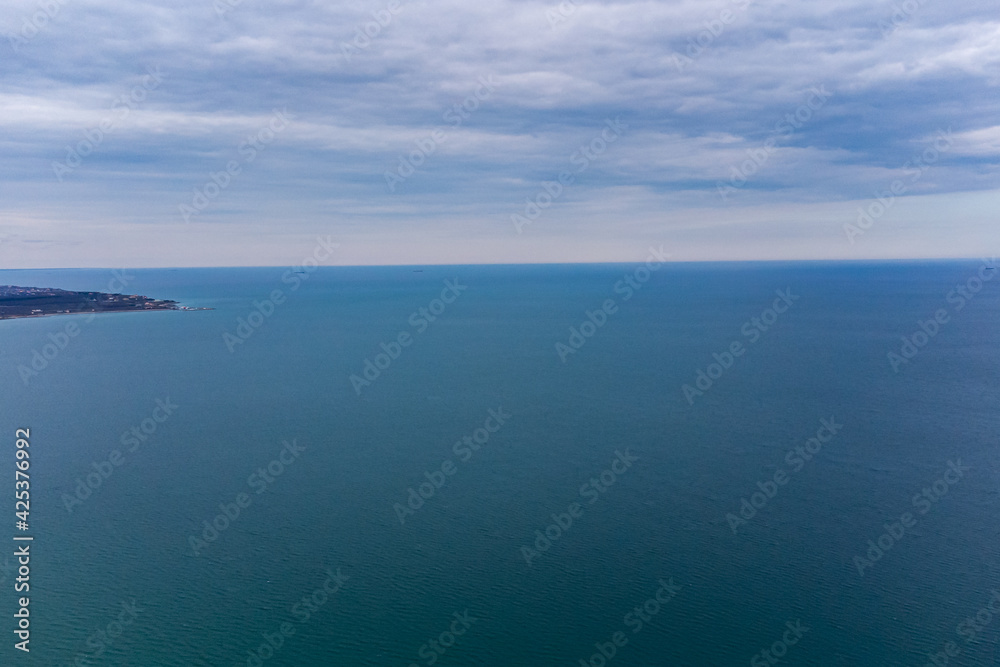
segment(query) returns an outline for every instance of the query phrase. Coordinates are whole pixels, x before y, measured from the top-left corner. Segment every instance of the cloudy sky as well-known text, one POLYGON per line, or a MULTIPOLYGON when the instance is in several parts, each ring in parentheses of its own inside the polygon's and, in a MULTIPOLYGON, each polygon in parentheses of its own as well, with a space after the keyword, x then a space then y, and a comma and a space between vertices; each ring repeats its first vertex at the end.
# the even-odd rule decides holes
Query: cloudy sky
POLYGON ((675 260, 821 258, 977 257, 1000 249, 996 215, 1000 207, 1000 18, 993 0, 832 0, 825 2, 722 0, 645 1, 419 0, 177 0, 6 0, 0 22, 0 268, 288 265, 310 254, 320 236, 341 244, 330 264, 386 264, 607 261, 643 260, 648 245, 663 246, 675 260))

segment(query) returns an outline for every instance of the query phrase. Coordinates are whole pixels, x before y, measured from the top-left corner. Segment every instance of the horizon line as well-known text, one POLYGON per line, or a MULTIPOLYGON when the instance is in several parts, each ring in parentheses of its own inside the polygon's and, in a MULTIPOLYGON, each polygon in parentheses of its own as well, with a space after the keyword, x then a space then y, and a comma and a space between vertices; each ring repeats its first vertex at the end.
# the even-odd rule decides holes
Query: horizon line
MULTIPOLYGON (((662 264, 749 264, 808 263, 812 264, 855 263, 881 264, 898 263, 929 263, 996 260, 996 256, 989 257, 985 256, 883 258, 792 258, 788 259, 682 260, 666 260, 662 264)), ((342 264, 319 264, 313 269, 351 268, 432 267, 519 266, 568 266, 641 264, 648 260, 610 260, 604 261, 532 262, 442 263, 342 264)), ((0 268, 1 271, 90 270, 171 270, 194 269, 238 269, 303 267, 301 262, 297 264, 284 263, 252 265, 211 265, 120 267, 116 266, 91 267, 87 266, 0 268)))

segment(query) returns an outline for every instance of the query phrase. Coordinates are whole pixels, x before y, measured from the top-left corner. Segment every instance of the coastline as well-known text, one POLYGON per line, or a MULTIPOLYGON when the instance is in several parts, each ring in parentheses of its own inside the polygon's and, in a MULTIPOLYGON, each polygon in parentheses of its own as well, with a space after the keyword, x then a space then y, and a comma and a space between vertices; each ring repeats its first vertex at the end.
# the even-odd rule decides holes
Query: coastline
POLYGON ((0 285, 0 320, 17 319, 58 315, 110 313, 115 312, 137 312, 190 310, 207 310, 211 308, 194 308, 180 305, 174 300, 156 299, 139 295, 112 294, 100 292, 81 292, 50 288, 28 287, 9 285, 0 285))
POLYGON ((125 309, 115 309, 91 311, 60 312, 33 314, 21 314, 8 316, 0 315, 0 321, 34 318, 41 318, 57 316, 122 313, 153 312, 163 312, 184 311, 188 312, 216 310, 214 308, 206 307, 176 307, 174 308, 125 309))

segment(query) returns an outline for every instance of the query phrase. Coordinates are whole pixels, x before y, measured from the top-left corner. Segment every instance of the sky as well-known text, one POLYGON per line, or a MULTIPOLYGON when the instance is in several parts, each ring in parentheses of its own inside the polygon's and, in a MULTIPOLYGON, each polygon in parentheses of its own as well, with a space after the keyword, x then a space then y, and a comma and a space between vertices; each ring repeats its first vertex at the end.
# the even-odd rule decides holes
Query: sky
POLYGON ((996 212, 1000 209, 1000 16, 993 1, 889 0, 802 2, 731 0, 680 1, 386 0, 323 2, 304 0, 131 0, 5 0, 0 28, 0 268, 293 265, 312 255, 319 241, 338 244, 329 265, 642 261, 655 246, 676 261, 981 257, 1000 249, 996 212))

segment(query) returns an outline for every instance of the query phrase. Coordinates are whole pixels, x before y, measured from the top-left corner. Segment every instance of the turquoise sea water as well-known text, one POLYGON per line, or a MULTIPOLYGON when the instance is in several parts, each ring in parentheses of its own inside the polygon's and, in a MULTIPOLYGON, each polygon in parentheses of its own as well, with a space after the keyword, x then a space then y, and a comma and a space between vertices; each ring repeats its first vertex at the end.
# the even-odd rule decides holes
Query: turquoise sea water
MULTIPOLYGON (((31 653, 14 650, 13 541, 0 557, 1 663, 36 665, 488 665, 507 667, 554 665, 922 665, 954 641, 950 665, 996 665, 1000 616, 966 626, 1000 588, 1000 347, 1000 280, 988 279, 970 299, 950 291, 980 275, 981 261, 916 263, 673 264, 645 274, 635 265, 329 268, 301 275, 274 268, 130 271, 126 290, 214 311, 76 315, 0 322, 0 467, 13 537, 14 429, 31 428, 31 653), (939 312, 942 323, 895 372, 887 358, 939 312), (284 300, 239 344, 227 338, 276 289, 284 300), (859 561, 888 529, 882 557, 859 571, 859 561), (192 545, 213 519, 221 527, 213 541, 192 545), (760 506, 733 530, 744 499, 760 506), (28 375, 35 352, 52 357, 28 375), (61 337, 72 321, 79 335, 61 337)), ((107 291, 111 271, 0 271, 0 283, 107 291)))

